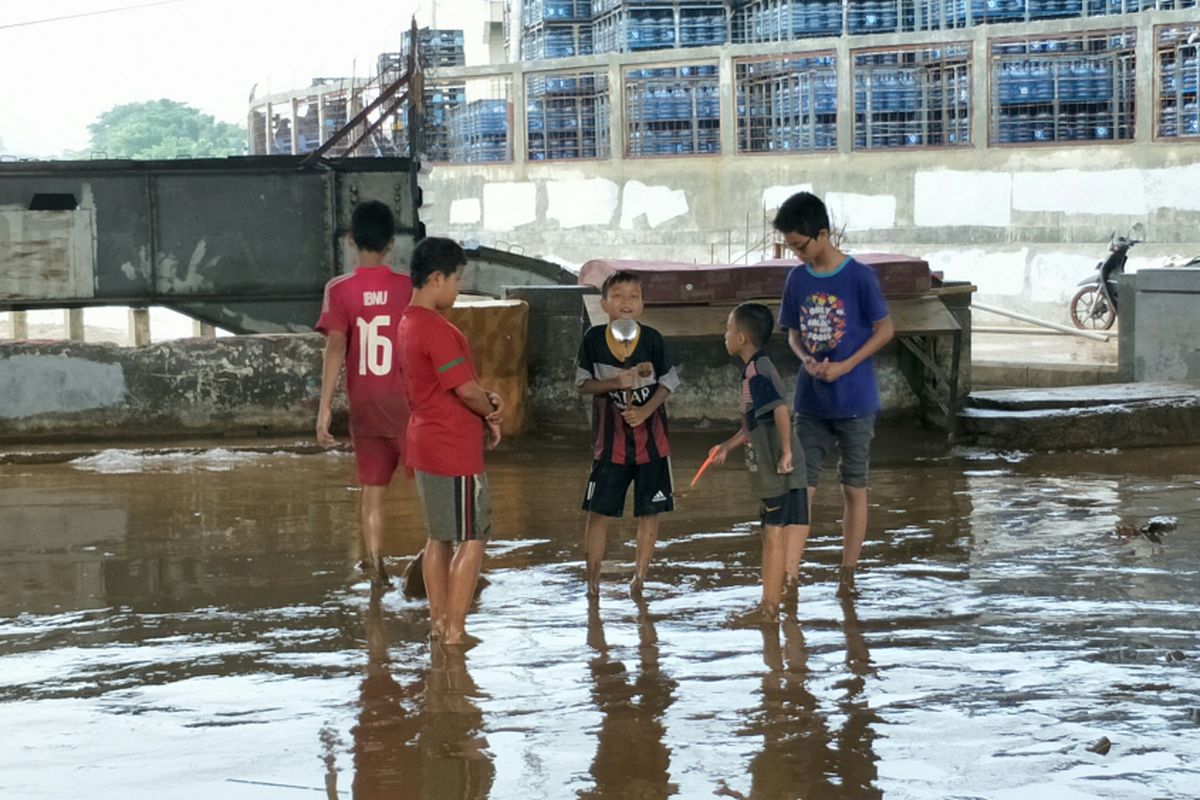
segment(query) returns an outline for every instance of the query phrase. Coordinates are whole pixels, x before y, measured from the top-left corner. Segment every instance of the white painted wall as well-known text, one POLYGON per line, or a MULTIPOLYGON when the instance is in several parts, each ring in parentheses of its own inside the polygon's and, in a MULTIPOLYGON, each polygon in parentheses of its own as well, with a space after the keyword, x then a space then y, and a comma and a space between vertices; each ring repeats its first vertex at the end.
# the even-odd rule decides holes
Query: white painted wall
POLYGON ((721 262, 757 248, 777 207, 796 191, 817 191, 827 201, 833 226, 847 231, 847 250, 900 252, 922 257, 950 280, 969 280, 978 286, 978 300, 1067 323, 1069 299, 1105 255, 1110 232, 1126 233, 1135 222, 1144 225, 1147 242, 1135 250, 1128 271, 1200 249, 1200 226, 1186 222, 1200 207, 1200 149, 1190 165, 1155 149, 1150 167, 1113 167, 1147 160, 1144 152, 1117 147, 1031 153, 994 151, 943 159, 959 168, 929 168, 929 157, 916 154, 857 154, 851 159, 749 159, 745 158, 622 160, 592 164, 541 164, 522 167, 434 167, 428 183, 438 201, 422 212, 429 229, 491 245, 508 243, 572 268, 593 257, 665 259, 687 262, 721 262), (526 180, 496 180, 506 169, 526 180), (960 167, 977 161, 978 170, 960 167))

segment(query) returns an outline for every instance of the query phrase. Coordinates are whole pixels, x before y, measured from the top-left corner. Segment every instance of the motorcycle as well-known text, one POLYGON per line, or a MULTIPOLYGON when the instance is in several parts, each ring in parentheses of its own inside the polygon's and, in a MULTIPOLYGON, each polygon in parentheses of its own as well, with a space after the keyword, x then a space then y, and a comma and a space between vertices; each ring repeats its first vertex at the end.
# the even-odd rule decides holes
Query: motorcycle
MULTIPOLYGON (((1115 323, 1118 311, 1117 281, 1116 276, 1123 273, 1128 257, 1129 250, 1144 240, 1131 236, 1118 237, 1114 235, 1110 240, 1108 256, 1096 266, 1096 274, 1076 284, 1081 287, 1069 303, 1071 322, 1079 329, 1107 330, 1115 323)), ((1184 263, 1167 263, 1162 266, 1200 266, 1200 255, 1184 263)), ((1141 234, 1141 225, 1136 225, 1131 233, 1141 234)))

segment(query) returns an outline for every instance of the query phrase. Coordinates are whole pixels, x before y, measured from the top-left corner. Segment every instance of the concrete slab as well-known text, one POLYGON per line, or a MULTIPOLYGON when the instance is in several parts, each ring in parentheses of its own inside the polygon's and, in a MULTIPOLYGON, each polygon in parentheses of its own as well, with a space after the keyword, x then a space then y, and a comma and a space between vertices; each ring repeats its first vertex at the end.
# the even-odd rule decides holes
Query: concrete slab
POLYGON ((972 384, 976 387, 1009 388, 1039 387, 1043 388, 1114 383, 1120 380, 1116 329, 1110 342, 1102 342, 1069 335, 1035 330, 1013 332, 1020 329, 1007 329, 1003 332, 976 327, 972 333, 972 384))
POLYGON ((971 394, 971 403, 975 408, 1019 411, 1026 410, 1097 407, 1115 404, 1154 400, 1186 399, 1200 396, 1200 384, 1168 382, 1147 383, 1119 383, 1096 386, 1078 386, 1043 389, 975 391, 971 394))
POLYGON ((1023 450, 1061 450, 1176 445, 1200 443, 1200 383, 1158 383, 1066 388, 1043 391, 982 392, 971 395, 971 405, 959 417, 959 440, 984 446, 1023 450))
POLYGON ((1190 294, 1200 294, 1200 268, 1192 267, 1173 267, 1158 269, 1142 269, 1137 274, 1137 286, 1139 291, 1146 292, 1164 292, 1190 294))

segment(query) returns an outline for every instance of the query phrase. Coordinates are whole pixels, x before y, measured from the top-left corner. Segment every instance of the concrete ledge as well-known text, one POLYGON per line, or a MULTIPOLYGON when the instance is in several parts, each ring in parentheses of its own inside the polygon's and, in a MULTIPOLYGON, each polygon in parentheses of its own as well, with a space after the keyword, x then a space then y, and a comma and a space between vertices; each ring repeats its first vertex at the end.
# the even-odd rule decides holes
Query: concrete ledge
POLYGON ((1094 364, 1032 364, 1021 362, 989 361, 976 361, 971 366, 972 386, 977 387, 1002 387, 1041 388, 1094 385, 1120 382, 1120 371, 1114 366, 1094 364))
POLYGON ((53 439, 96 439, 191 435, 276 434, 304 432, 314 423, 319 394, 323 339, 320 334, 243 336, 218 339, 185 339, 139 348, 125 348, 114 345, 56 342, 25 342, 0 345, 0 440, 25 442, 53 439))
POLYGON ((1065 388, 1057 392, 985 392, 972 395, 972 407, 960 414, 959 439, 990 447, 1036 450, 1058 450, 1193 444, 1200 443, 1200 385, 1187 383, 1161 384, 1120 384, 1107 387, 1065 388))

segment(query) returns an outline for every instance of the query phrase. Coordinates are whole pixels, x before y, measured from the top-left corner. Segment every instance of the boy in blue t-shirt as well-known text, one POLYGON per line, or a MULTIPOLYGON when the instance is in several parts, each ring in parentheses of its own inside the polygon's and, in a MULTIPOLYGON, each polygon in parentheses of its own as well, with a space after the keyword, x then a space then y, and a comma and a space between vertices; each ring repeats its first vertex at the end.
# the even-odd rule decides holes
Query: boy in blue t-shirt
MULTIPOLYGON (((867 517, 867 479, 871 441, 880 401, 871 357, 893 337, 894 329, 874 270, 841 252, 831 240, 829 217, 824 203, 812 193, 802 192, 787 198, 772 223, 787 245, 804 264, 791 270, 787 278, 779 318, 780 326, 788 329, 789 344, 801 361, 794 401, 796 431, 804 450, 810 506, 826 453, 836 446, 839 452, 839 479, 843 493, 843 552, 838 589, 839 596, 854 595, 854 573, 865 536, 867 517)), ((793 571, 789 553, 789 577, 793 571)))

